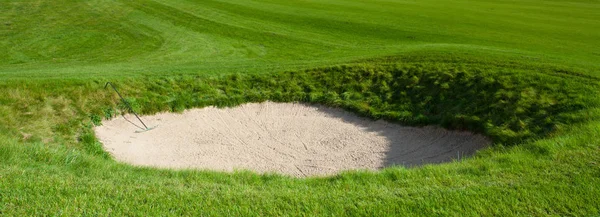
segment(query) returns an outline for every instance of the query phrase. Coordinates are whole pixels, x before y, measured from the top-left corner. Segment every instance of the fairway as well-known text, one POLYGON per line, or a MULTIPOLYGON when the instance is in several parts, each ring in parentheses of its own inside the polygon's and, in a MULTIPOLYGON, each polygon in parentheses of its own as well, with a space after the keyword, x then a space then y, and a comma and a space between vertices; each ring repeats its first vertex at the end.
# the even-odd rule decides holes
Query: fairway
POLYGON ((293 215, 339 216, 526 215, 592 216, 600 214, 600 59, 600 0, 507 1, 503 0, 372 0, 316 0, 296 1, 274 0, 90 0, 22 1, 0 0, 0 216, 50 215, 55 216, 270 216, 293 215), (159 127, 153 132, 126 134, 138 130, 122 120, 131 115, 129 106, 159 127), (390 155, 413 148, 415 163, 391 162, 390 155), (127 161, 114 151, 125 147, 143 163, 127 161), (264 164, 280 169, 246 168, 234 160, 264 164), (401 128, 433 133, 421 137, 402 133, 401 128), (125 96, 126 105, 113 90, 103 88, 110 81, 125 96), (277 112, 259 112, 260 105, 281 106, 277 112), (207 149, 195 149, 192 144, 215 144, 207 149), (433 154, 414 142, 442 151, 433 154), (202 162, 213 167, 197 167, 188 162, 202 162), (216 150, 235 150, 228 155, 210 152, 216 150), (178 134, 181 140, 161 140, 178 134), (125 139, 111 145, 117 134, 125 139), (319 152, 308 147, 319 143, 319 152), (315 167, 314 176, 304 173, 315 167), (293 166, 312 161, 307 167, 293 166), (172 144, 178 149, 162 149, 172 144), (477 135, 469 140, 460 136, 477 135))
POLYGON ((296 2, 274 1, 97 1, 1 1, 0 18, 3 22, 0 46, 2 50, 0 68, 2 77, 41 77, 45 78, 86 77, 115 77, 149 75, 187 74, 262 73, 311 68, 328 64, 347 63, 368 58, 393 56, 413 62, 457 62, 463 64, 507 64, 511 62, 573 67, 584 72, 597 74, 600 43, 597 30, 600 26, 597 13, 600 8, 596 2, 530 1, 511 2, 497 1, 376 1, 310 1, 296 2))

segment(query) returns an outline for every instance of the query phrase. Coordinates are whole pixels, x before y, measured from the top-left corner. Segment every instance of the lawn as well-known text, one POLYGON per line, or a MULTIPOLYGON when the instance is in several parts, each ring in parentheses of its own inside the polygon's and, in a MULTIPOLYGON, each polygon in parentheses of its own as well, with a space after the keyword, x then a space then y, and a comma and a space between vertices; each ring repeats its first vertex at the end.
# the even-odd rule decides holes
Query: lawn
POLYGON ((595 0, 566 1, 442 0, 406 1, 386 0, 367 1, 359 0, 287 1, 152 0, 20 1, 0 0, 0 179, 0 215, 15 216, 38 215, 164 216, 171 215, 328 215, 424 215, 600 215, 600 86, 600 2, 595 0), (340 107, 364 116, 415 126, 434 125, 486 134, 495 144, 471 157, 450 163, 413 168, 391 167, 378 172, 352 171, 330 177, 300 179, 274 174, 259 175, 249 171, 226 173, 207 171, 178 171, 136 167, 116 162, 101 147, 91 129, 123 107, 115 93, 102 88, 109 81, 115 84, 139 113, 148 114, 214 105, 222 107, 269 100, 281 102, 298 101, 340 107))

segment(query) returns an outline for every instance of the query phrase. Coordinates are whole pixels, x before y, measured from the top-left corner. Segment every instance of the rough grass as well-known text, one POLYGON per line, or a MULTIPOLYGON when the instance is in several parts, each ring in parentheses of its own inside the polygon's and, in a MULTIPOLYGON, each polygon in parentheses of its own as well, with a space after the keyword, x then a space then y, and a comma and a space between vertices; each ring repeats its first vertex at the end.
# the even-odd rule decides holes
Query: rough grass
POLYGON ((296 179, 273 174, 261 175, 243 171, 232 174, 203 171, 175 171, 139 168, 116 163, 104 152, 90 130, 93 123, 113 115, 122 108, 115 93, 103 89, 104 81, 63 80, 65 86, 52 86, 54 81, 26 81, 4 85, 5 90, 12 90, 16 93, 1 99, 6 102, 1 120, 4 124, 2 152, 2 213, 14 215, 52 214, 131 215, 278 215, 296 213, 323 215, 394 215, 399 213, 494 215, 537 214, 567 214, 580 215, 597 213, 599 205, 595 199, 599 192, 598 145, 598 100, 594 94, 575 94, 582 92, 598 92, 598 81, 566 75, 549 75, 532 72, 505 72, 458 70, 454 68, 371 64, 366 64, 320 68, 310 70, 260 75, 231 75, 219 77, 187 76, 166 76, 161 78, 125 79, 115 82, 138 112, 181 111, 187 108, 211 105, 232 106, 242 103, 268 100, 281 101, 302 101, 339 106, 373 118, 382 118, 412 125, 439 124, 450 128, 469 129, 491 136, 496 142, 494 147, 479 153, 476 157, 448 164, 409 169, 394 167, 377 173, 355 171, 327 178, 296 179), (42 89, 63 97, 45 97, 42 89), (75 111, 68 117, 58 118, 65 111, 75 111), (30 110, 41 110, 28 116, 30 110))
POLYGON ((47 215, 179 216, 184 215, 367 215, 371 216, 392 215, 600 215, 600 141, 599 54, 600 22, 598 1, 545 1, 531 0, 515 2, 491 1, 302 1, 107 1, 61 1, 0 1, 0 115, 0 215, 14 216, 47 215), (246 171, 223 173, 207 171, 176 171, 134 167, 115 162, 102 148, 90 128, 124 109, 115 93, 102 89, 106 81, 114 82, 137 112, 147 114, 213 105, 226 106, 269 100, 284 102, 299 101, 341 107, 375 119, 381 118, 409 125, 434 125, 480 132, 494 139, 494 146, 479 152, 475 157, 450 163, 409 169, 394 167, 378 172, 351 171, 333 177, 300 179, 273 174, 259 175, 246 171))

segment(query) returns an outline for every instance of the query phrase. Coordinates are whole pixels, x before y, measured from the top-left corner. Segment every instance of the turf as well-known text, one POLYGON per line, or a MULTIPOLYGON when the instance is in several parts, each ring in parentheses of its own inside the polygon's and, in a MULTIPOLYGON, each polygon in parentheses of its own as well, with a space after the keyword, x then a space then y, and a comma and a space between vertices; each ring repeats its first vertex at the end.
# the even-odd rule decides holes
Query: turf
POLYGON ((103 1, 0 1, 0 110, 0 215, 16 216, 33 215, 329 215, 600 215, 600 157, 600 100, 597 96, 600 91, 600 2, 596 1, 344 1, 290 1, 274 0, 252 1, 103 1), (146 114, 212 105, 225 106, 268 100, 285 102, 298 101, 341 107, 365 116, 416 126, 434 124, 449 128, 475 131, 491 137, 496 144, 473 157, 446 164, 407 169, 393 166, 380 172, 353 171, 327 178, 297 179, 273 174, 263 175, 242 171, 231 174, 206 171, 175 171, 133 167, 115 162, 100 146, 90 128, 123 109, 115 93, 102 89, 106 81, 114 82, 138 112, 146 114))
POLYGON ((204 74, 277 72, 289 69, 301 69, 371 57, 394 56, 431 61, 450 61, 463 58, 484 65, 496 62, 514 61, 520 64, 531 63, 571 68, 582 73, 598 74, 599 22, 597 12, 600 8, 596 1, 534 1, 514 2, 502 1, 380 1, 376 2, 356 1, 308 1, 296 2, 274 1, 10 1, 1 1, 0 10, 2 23, 0 48, 4 51, 0 55, 0 76, 5 77, 78 77, 160 75, 167 73, 204 74))

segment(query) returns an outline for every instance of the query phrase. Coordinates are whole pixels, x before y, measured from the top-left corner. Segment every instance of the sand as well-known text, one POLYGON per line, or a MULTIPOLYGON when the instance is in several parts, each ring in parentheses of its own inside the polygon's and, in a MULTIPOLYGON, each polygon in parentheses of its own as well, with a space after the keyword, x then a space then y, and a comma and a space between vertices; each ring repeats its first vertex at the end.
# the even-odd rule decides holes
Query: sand
POLYGON ((472 155, 476 150, 486 147, 490 142, 486 137, 463 131, 451 131, 436 127, 408 127, 380 120, 376 121, 358 116, 340 109, 306 104, 265 102, 245 104, 238 107, 221 109, 212 107, 188 110, 181 114, 173 113, 164 113, 141 117, 149 127, 158 126, 150 131, 139 133, 141 124, 133 115, 120 116, 112 120, 104 121, 102 126, 94 127, 95 133, 105 148, 116 160, 134 165, 178 169, 201 169, 221 171, 249 170, 261 173, 278 173, 298 177, 333 175, 342 171, 360 169, 375 170, 394 165, 410 167, 426 164, 447 162, 472 155))

